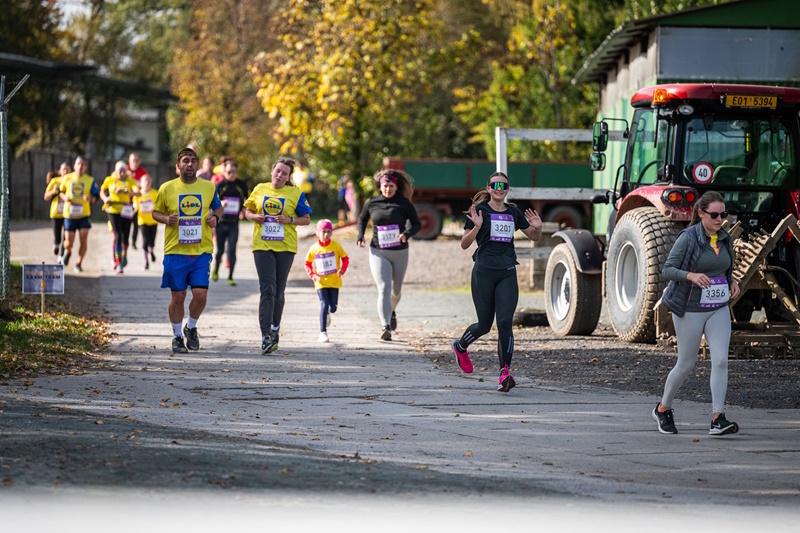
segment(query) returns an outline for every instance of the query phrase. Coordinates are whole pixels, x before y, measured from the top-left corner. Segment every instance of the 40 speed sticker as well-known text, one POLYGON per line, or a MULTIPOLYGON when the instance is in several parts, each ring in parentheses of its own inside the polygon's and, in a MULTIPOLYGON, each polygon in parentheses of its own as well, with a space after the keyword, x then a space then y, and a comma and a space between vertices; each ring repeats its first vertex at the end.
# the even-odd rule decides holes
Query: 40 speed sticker
POLYGON ((693 169, 693 177, 695 182, 699 184, 706 184, 711 182, 713 177, 714 171, 712 166, 708 163, 704 162, 700 162, 695 165, 693 169))

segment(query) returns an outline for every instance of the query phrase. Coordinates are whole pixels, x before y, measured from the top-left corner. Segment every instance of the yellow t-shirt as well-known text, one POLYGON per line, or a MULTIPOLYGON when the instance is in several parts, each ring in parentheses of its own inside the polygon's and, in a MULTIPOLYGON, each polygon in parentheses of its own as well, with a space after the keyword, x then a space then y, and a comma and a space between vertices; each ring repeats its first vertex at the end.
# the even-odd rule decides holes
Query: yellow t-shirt
MULTIPOLYGON (((50 219, 63 219, 63 214, 64 202, 60 198, 58 193, 51 199, 50 214, 50 219)), ((62 179, 61 177, 54 177, 47 186, 46 193, 49 193, 54 190, 60 191, 62 179)))
POLYGON ((85 218, 91 216, 91 204, 83 199, 84 195, 91 196, 95 187, 95 182, 92 176, 85 174, 79 177, 73 172, 63 176, 60 188, 60 192, 65 193, 70 201, 65 203, 63 214, 64 218, 75 219, 85 218))
POLYGON ((178 214, 178 223, 174 226, 166 225, 165 234, 165 254, 190 255, 199 255, 213 252, 212 232, 206 222, 209 211, 219 209, 221 204, 216 194, 216 188, 211 182, 203 180, 197 180, 191 184, 184 184, 179 177, 162 184, 155 199, 154 210, 166 215, 178 214))
MULTIPOLYGON (((296 186, 286 185, 279 189, 274 189, 270 183, 261 183, 254 188, 244 205, 255 213, 264 215, 270 218, 279 215, 291 216, 296 218, 311 213, 311 209, 302 192, 296 186)), ((264 224, 254 224, 253 241, 252 251, 268 251, 297 253, 297 232, 294 224, 282 224, 272 221, 268 218, 264 224)))
POLYGON ((124 205, 129 204, 133 205, 132 200, 131 192, 138 192, 138 187, 135 180, 129 177, 122 179, 115 175, 106 177, 100 189, 107 191, 109 198, 109 203, 106 211, 111 214, 121 214, 124 205), (129 192, 117 192, 118 189, 125 189, 126 187, 129 192))
POLYGON ((315 289, 328 288, 342 288, 342 279, 337 273, 341 266, 341 261, 347 254, 340 243, 331 239, 327 246, 322 246, 318 241, 309 248, 305 261, 312 263, 312 268, 314 273, 320 276, 320 280, 315 282, 315 289))
POLYGON ((134 204, 135 208, 138 212, 138 224, 141 226, 152 226, 157 224, 152 215, 158 193, 156 190, 151 188, 147 193, 142 193, 141 196, 134 198, 134 204))

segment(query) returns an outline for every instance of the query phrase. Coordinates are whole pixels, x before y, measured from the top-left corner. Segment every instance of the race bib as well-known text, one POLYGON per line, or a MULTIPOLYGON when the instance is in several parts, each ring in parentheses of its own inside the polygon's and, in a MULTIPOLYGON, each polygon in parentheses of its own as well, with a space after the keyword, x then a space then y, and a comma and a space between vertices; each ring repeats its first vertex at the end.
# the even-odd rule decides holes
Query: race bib
POLYGON ((78 218, 82 216, 84 211, 82 203, 74 204, 76 203, 69 203, 69 218, 78 218))
POLYGON ((238 215, 240 211, 241 207, 241 199, 238 197, 224 197, 223 200, 227 200, 227 204, 223 207, 223 215, 238 215))
POLYGON ((261 236, 262 240, 284 241, 284 225, 277 222, 275 217, 269 216, 265 216, 265 221, 262 225, 262 229, 261 236))
POLYGON ((315 254, 315 268, 318 276, 325 276, 337 272, 335 253, 333 252, 327 252, 329 253, 315 254))
POLYGON ((64 208, 64 204, 65 204, 63 200, 59 200, 57 203, 56 210, 57 213, 63 213, 64 208))
POLYGON ((152 200, 148 199, 149 200, 144 200, 139 202, 139 209, 140 213, 152 213, 154 210, 154 203, 152 200))
POLYGON ((506 214, 490 214, 490 241, 503 242, 511 242, 513 237, 514 229, 514 220, 512 215, 506 214))
POLYGON ((132 219, 134 216, 134 209, 132 204, 123 204, 120 214, 121 217, 127 219, 132 219))
POLYGON ((717 308, 723 305, 729 301, 729 288, 727 278, 723 276, 721 277, 713 277, 709 278, 712 284, 710 287, 702 290, 699 305, 702 308, 717 308))
POLYGON ((179 244, 197 244, 201 242, 202 238, 202 223, 200 217, 184 218, 179 218, 178 222, 179 238, 179 244))
POLYGON ((389 248, 399 246, 401 243, 399 238, 400 234, 399 225, 393 224, 394 225, 380 226, 376 227, 378 234, 378 243, 380 248, 389 248))

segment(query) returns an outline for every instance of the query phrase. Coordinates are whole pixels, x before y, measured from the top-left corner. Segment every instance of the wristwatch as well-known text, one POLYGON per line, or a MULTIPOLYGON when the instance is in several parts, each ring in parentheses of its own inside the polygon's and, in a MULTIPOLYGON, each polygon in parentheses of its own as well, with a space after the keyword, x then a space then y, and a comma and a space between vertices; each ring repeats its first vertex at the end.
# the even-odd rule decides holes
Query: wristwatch
POLYGON ((294 222, 295 220, 293 216, 288 217, 290 218, 290 223, 293 224, 294 224, 294 222))
POLYGON ((212 216, 216 218, 216 222, 219 223, 220 218, 219 217, 216 213, 212 213, 212 216))

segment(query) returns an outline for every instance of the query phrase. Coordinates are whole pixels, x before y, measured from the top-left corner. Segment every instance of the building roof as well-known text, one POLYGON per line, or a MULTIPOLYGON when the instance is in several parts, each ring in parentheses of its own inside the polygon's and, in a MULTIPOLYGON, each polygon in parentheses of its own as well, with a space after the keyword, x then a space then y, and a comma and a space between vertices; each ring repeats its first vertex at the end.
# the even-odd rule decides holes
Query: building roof
POLYGON ((586 60, 573 79, 573 84, 602 81, 609 69, 616 66, 620 57, 632 46, 646 38, 654 28, 661 26, 682 27, 710 27, 776 29, 800 29, 800 12, 797 8, 796 0, 738 0, 722 4, 700 7, 666 15, 662 15, 629 21, 614 29, 601 44, 586 60))

